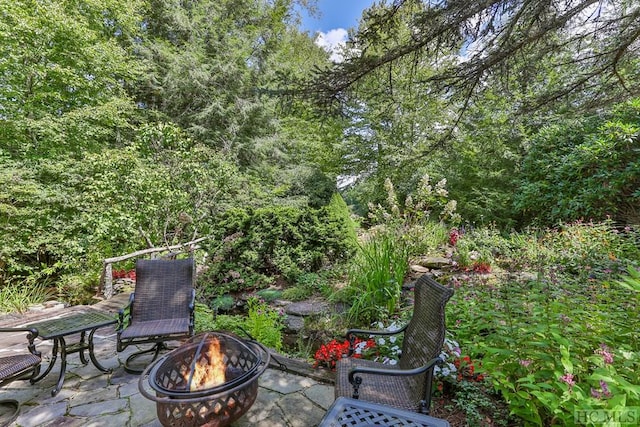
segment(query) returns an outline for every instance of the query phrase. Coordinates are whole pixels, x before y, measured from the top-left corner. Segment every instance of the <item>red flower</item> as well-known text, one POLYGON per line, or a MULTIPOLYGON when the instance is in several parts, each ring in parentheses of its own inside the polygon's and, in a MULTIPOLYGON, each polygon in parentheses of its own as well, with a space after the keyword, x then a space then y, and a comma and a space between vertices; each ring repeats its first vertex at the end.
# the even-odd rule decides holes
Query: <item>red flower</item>
POLYGON ((481 362, 475 362, 468 356, 464 356, 454 360, 454 365, 458 370, 457 380, 461 381, 465 380, 479 382, 484 380, 484 376, 481 374, 475 374, 475 367, 476 363, 481 367, 481 362))
MULTIPOLYGON (((342 342, 339 342, 335 339, 330 342, 321 346, 316 352, 314 356, 315 361, 313 367, 324 366, 333 370, 335 369, 337 361, 344 357, 348 356, 350 343, 347 339, 342 342)), ((356 346, 361 343, 366 341, 365 348, 370 348, 375 345, 372 339, 365 341, 356 337, 354 344, 356 346)), ((351 357, 357 358, 361 358, 363 354, 355 353, 351 357)))
POLYGON ((458 229, 454 228, 450 230, 449 237, 449 243, 451 246, 455 246, 460 236, 458 229))

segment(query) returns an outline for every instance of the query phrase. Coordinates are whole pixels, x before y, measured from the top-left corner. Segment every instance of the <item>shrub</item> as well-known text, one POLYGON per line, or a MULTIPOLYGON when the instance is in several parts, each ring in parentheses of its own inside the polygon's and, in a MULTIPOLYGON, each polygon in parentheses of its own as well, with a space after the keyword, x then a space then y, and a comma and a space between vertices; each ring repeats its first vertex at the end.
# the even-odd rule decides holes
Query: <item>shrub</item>
POLYGON ((355 232, 346 205, 339 195, 334 195, 330 204, 319 209, 303 209, 276 206, 257 209, 230 209, 220 217, 214 241, 208 248, 213 261, 207 274, 209 283, 215 283, 220 289, 212 289, 212 293, 217 293, 243 289, 263 285, 269 281, 268 277, 281 276, 293 284, 303 273, 319 271, 322 267, 347 258, 353 253, 355 246, 355 232))
POLYGON ((582 219, 601 221, 610 216, 623 223, 638 223, 640 200, 640 162, 637 152, 640 147, 640 123, 638 119, 640 110, 640 100, 636 99, 617 107, 608 119, 584 119, 576 123, 572 122, 547 126, 538 132, 531 143, 531 148, 524 158, 519 187, 514 196, 515 207, 526 220, 536 220, 539 224, 548 225, 582 219))

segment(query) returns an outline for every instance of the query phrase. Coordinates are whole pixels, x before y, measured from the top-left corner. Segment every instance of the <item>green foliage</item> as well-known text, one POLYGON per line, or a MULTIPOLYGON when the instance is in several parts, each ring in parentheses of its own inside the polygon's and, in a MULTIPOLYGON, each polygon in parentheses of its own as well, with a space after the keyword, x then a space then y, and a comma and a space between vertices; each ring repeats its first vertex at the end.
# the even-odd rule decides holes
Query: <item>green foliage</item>
POLYGON ((274 132, 274 100, 261 96, 256 89, 264 81, 271 55, 276 53, 286 32, 287 12, 291 2, 260 2, 229 0, 209 0, 194 2, 166 2, 153 0, 145 20, 145 42, 139 46, 140 54, 149 60, 150 68, 145 80, 138 88, 138 99, 148 107, 175 122, 192 137, 237 159, 243 167, 255 164, 261 150, 257 148, 261 140, 274 132))
POLYGON ((282 294, 283 299, 291 301, 300 301, 310 297, 315 294, 319 294, 327 296, 332 293, 332 289, 328 282, 326 277, 323 277, 327 274, 309 273, 304 273, 298 277, 294 286, 284 290, 282 294))
POLYGON ((369 324, 375 321, 387 318, 395 314, 399 307, 402 287, 408 268, 408 250, 402 241, 396 240, 394 236, 388 233, 380 232, 373 234, 358 247, 358 251, 351 262, 348 286, 343 290, 347 300, 352 302, 349 312, 349 319, 356 324, 369 324))
POLYGON ((46 282, 38 283, 30 283, 26 281, 21 283, 8 283, 0 287, 0 313, 3 314, 16 312, 21 313, 27 310, 29 306, 45 302, 56 296, 46 282))
POLYGON ((232 309, 235 305, 235 301, 233 297, 229 295, 224 295, 214 298, 211 302, 211 306, 216 312, 220 310, 224 311, 228 311, 232 309))
POLYGON ((194 329, 196 333, 219 330, 224 331, 228 331, 240 336, 246 336, 242 330, 245 320, 243 316, 237 315, 223 315, 215 314, 214 310, 208 307, 207 305, 197 302, 195 309, 195 322, 194 329))
POLYGON ((209 281, 217 286, 211 289, 212 294, 264 285, 269 281, 268 277, 281 276, 293 283, 303 273, 317 271, 323 267, 342 260, 351 254, 355 245, 355 233, 345 204, 339 196, 335 194, 330 204, 319 209, 299 209, 291 207, 275 207, 252 209, 230 209, 221 216, 214 233, 217 238, 210 249, 214 261, 208 273, 209 281))
POLYGON ((514 199, 516 209, 521 212, 526 220, 534 220, 545 225, 552 225, 559 222, 583 219, 603 220, 609 217, 624 223, 637 224, 640 217, 637 208, 640 204, 640 158, 637 153, 640 148, 640 99, 619 106, 606 120, 582 120, 575 123, 562 123, 545 127, 533 138, 522 167, 522 178, 514 199))
POLYGON ((308 298, 312 295, 312 291, 308 288, 300 286, 297 286, 285 289, 282 293, 282 299, 289 301, 300 301, 304 300, 308 298))
POLYGON ((147 240, 157 244, 174 244, 190 240, 212 228, 208 215, 224 206, 225 202, 232 199, 239 185, 237 170, 206 147, 192 145, 182 150, 166 150, 161 153, 137 151, 135 146, 87 154, 81 161, 74 158, 13 161, 6 156, 0 158, 0 226, 5 237, 0 252, 0 283, 11 277, 49 278, 74 288, 60 289, 60 299, 80 301, 78 287, 87 289, 96 285, 102 268, 102 259, 147 247, 147 240), (83 280, 67 280, 62 277, 68 274, 83 280))
POLYGON ((629 295, 629 289, 621 283, 633 283, 634 268, 629 269, 630 277, 622 281, 614 280, 622 270, 618 265, 639 264, 640 256, 627 242, 637 240, 637 231, 627 230, 624 234, 607 224, 578 224, 565 225, 561 230, 547 230, 539 235, 501 237, 496 234, 486 234, 483 246, 497 248, 495 255, 502 266, 518 269, 518 273, 506 273, 493 278, 466 276, 451 279, 456 292, 447 306, 449 328, 472 358, 482 357, 482 372, 509 404, 512 413, 531 425, 573 425, 575 410, 603 410, 618 411, 640 405, 640 380, 637 361, 640 350, 638 346, 638 294, 629 295), (536 274, 521 274, 520 268, 535 268, 536 274))
POLYGON ((267 302, 272 302, 282 297, 282 291, 275 289, 263 289, 258 291, 257 290, 256 294, 262 301, 267 302))
POLYGON ((459 201, 457 210, 466 222, 476 225, 498 224, 502 227, 507 227, 514 223, 512 201, 516 184, 514 175, 521 161, 522 151, 521 147, 524 131, 520 120, 514 119, 512 105, 514 99, 501 97, 488 92, 480 101, 471 106, 460 126, 460 132, 456 133, 452 141, 452 147, 443 154, 443 161, 438 164, 438 172, 448 177, 448 186, 452 198, 459 201))
POLYGON ((70 154, 79 157, 81 152, 118 144, 123 136, 129 134, 133 122, 138 114, 133 101, 125 92, 125 86, 134 83, 144 70, 144 63, 132 55, 132 43, 140 32, 142 1, 114 0, 107 2, 84 2, 81 8, 71 0, 36 2, 25 0, 1 0, 0 5, 0 54, 2 58, 3 82, 0 86, 0 97, 3 101, 0 146, 6 148, 13 157, 52 157, 70 154))
POLYGON ((283 320, 285 315, 281 310, 277 310, 271 307, 263 301, 253 297, 248 300, 248 314, 243 327, 249 335, 266 346, 274 349, 278 352, 282 350, 282 331, 284 328, 283 320))

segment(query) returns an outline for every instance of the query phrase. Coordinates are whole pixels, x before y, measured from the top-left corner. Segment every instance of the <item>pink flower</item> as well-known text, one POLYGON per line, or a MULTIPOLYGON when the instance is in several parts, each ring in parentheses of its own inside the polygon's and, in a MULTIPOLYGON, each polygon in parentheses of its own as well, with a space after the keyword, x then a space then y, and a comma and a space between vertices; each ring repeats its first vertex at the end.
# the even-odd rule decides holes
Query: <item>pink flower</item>
POLYGON ((604 363, 607 364, 613 364, 614 360, 613 354, 610 351, 610 350, 606 344, 602 343, 601 342, 600 347, 600 348, 594 351, 594 353, 602 355, 604 363))
POLYGON ((519 362, 520 365, 524 367, 528 367, 532 362, 532 360, 524 359, 520 359, 519 362))
POLYGON ((565 375, 561 376, 559 379, 564 382, 571 388, 575 385, 573 374, 569 373, 565 373, 565 375))

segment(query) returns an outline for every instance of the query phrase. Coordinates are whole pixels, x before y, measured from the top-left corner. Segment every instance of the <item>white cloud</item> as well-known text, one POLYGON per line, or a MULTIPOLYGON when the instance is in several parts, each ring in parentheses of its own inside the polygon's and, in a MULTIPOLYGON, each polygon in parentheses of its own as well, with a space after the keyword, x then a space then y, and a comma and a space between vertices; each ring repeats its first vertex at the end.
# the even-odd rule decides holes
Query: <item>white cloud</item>
POLYGON ((344 49, 346 45, 348 34, 346 30, 342 28, 332 29, 326 33, 322 32, 318 32, 316 38, 315 43, 331 54, 330 59, 334 62, 338 63, 344 61, 344 49))

